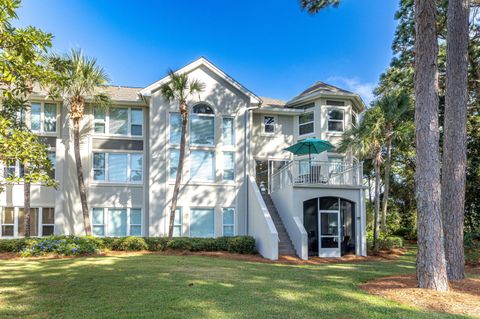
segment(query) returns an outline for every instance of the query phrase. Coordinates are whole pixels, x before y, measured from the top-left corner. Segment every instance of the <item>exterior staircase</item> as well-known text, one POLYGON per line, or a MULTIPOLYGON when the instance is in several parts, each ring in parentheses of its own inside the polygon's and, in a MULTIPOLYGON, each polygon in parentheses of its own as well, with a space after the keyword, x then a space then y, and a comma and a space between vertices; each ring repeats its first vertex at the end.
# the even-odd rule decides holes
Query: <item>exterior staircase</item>
POLYGON ((278 211, 270 196, 265 190, 261 190, 261 193, 267 208, 273 221, 278 233, 279 241, 278 252, 279 256, 284 255, 295 256, 296 254, 295 249, 288 234, 282 221, 280 215, 279 217, 278 211))

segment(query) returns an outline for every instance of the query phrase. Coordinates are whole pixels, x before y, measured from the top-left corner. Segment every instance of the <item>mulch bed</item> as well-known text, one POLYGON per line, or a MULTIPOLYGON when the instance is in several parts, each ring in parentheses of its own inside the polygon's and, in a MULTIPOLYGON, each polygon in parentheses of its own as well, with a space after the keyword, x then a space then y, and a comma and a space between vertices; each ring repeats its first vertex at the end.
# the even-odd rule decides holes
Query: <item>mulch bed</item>
MULTIPOLYGON (((127 252, 121 251, 106 251, 99 254, 91 255, 95 257, 112 256, 132 256, 152 254, 170 256, 203 256, 255 262, 298 265, 314 265, 334 263, 359 262, 386 260, 393 260, 404 254, 408 249, 395 249, 390 251, 382 251, 375 255, 363 257, 365 256, 348 255, 337 258, 328 258, 312 257, 308 260, 303 260, 297 257, 291 256, 280 256, 278 260, 274 261, 263 258, 259 255, 237 254, 225 252, 201 252, 179 251, 149 252, 151 251, 131 251, 127 252)), ((50 259, 73 258, 77 258, 79 257, 53 255, 38 257, 33 257, 23 258, 14 253, 0 253, 0 259, 11 259, 34 260, 50 259)))
MULTIPOLYGON (((480 318, 480 278, 469 278, 459 281, 450 283, 450 291, 446 292, 438 292, 433 290, 417 288, 417 281, 414 275, 404 275, 400 276, 395 276, 380 278, 364 284, 360 285, 361 289, 371 294, 377 295, 408 305, 430 310, 480 318)), ((468 268, 468 273, 472 270, 477 273, 480 273, 479 269, 468 268)))

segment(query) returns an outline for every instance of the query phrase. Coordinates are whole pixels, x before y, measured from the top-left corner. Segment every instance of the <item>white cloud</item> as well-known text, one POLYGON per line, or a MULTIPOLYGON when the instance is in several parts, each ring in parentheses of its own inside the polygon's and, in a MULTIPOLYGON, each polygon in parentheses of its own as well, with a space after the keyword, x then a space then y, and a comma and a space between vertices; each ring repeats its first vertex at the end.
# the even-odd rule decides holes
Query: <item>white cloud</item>
POLYGON ((358 78, 350 78, 335 76, 336 77, 331 77, 327 80, 332 84, 344 89, 351 91, 360 95, 364 101, 367 107, 374 98, 373 91, 375 87, 375 83, 364 83, 360 82, 358 78))

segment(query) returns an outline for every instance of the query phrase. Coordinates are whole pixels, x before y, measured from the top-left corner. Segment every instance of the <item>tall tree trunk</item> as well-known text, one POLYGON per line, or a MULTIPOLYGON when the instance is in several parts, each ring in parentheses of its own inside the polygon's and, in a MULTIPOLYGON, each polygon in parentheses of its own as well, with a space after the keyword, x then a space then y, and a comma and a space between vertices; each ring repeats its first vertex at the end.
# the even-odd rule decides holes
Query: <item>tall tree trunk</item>
POLYGON ((30 204, 31 184, 27 177, 29 176, 29 165, 28 163, 24 163, 24 232, 25 232, 24 236, 26 237, 30 237, 31 235, 31 213, 30 204))
POLYGON ((371 185, 371 178, 369 174, 367 179, 368 181, 368 194, 369 202, 372 203, 371 185))
POLYGON ((375 177, 375 187, 374 202, 375 200, 374 207, 374 251, 378 251, 379 249, 379 243, 378 239, 379 235, 379 227, 380 219, 379 221, 380 213, 380 163, 374 163, 375 177))
POLYGON ((85 232, 87 236, 91 235, 91 227, 90 218, 87 201, 86 192, 83 174, 83 169, 81 160, 80 149, 80 118, 75 117, 73 118, 74 130, 73 134, 74 140, 74 152, 76 164, 77 178, 79 190, 83 216, 85 232))
POLYGON ((428 288, 446 292, 449 288, 446 271, 445 254, 443 242, 443 234, 441 208, 440 161, 439 148, 438 109, 438 50, 436 24, 436 0, 415 0, 415 77, 415 103, 416 145, 417 154, 416 163, 416 188, 418 224, 417 280, 420 288, 428 288))
POLYGON ((386 221, 388 204, 389 192, 390 173, 391 165, 391 139, 388 139, 386 145, 386 154, 384 182, 384 190, 382 208, 382 214, 381 227, 383 232, 386 232, 386 221))
POLYGON ((465 278, 464 269, 464 249, 463 240, 465 197, 467 139, 466 127, 467 119, 467 84, 469 28, 468 24, 469 14, 469 0, 449 0, 447 16, 447 55, 445 107, 442 183, 442 199, 443 225, 445 240, 445 251, 447 266, 448 280, 459 280, 465 278))
POLYGON ((170 211, 169 230, 168 237, 170 240, 173 236, 175 213, 177 207, 177 203, 180 186, 185 156, 186 140, 186 134, 188 121, 188 117, 187 106, 184 102, 180 101, 180 111, 182 119, 182 124, 181 137, 180 148, 179 159, 176 176, 170 211))

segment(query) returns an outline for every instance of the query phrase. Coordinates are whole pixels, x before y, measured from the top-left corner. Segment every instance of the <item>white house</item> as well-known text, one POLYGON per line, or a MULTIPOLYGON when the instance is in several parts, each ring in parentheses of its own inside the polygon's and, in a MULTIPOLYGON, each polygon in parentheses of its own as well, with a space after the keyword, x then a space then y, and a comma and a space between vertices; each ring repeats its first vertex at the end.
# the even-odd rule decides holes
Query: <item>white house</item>
MULTIPOLYGON (((313 256, 338 256, 348 253, 366 255, 365 206, 365 188, 362 182, 362 164, 349 154, 327 152, 312 156, 311 162, 304 157, 295 157, 283 149, 307 137, 323 139, 337 145, 344 131, 357 124, 358 116, 366 107, 358 95, 321 82, 316 83, 288 102, 257 96, 206 59, 200 58, 177 71, 204 82, 206 89, 189 101, 190 114, 186 156, 175 222, 175 236, 207 237, 249 235, 256 237, 259 252, 266 258, 277 259, 279 254, 295 254, 303 259, 313 256)), ((168 233, 169 211, 179 153, 180 127, 178 104, 168 102, 160 95, 159 86, 169 81, 168 76, 144 88, 120 87, 105 87, 114 104, 106 112, 88 104, 81 130, 82 137, 81 150, 89 206, 95 236, 164 236, 168 233)), ((59 182, 58 190, 32 184, 32 230, 37 237, 58 234, 84 234, 84 229, 76 176, 71 125, 66 110, 60 102, 47 99, 45 93, 40 91, 30 95, 31 109, 26 115, 26 122, 50 147, 51 158, 55 165, 55 177, 59 182)), ((23 235, 23 185, 15 185, 0 194, 1 217, 0 238, 19 237, 23 235)), ((21 174, 21 167, 16 163, 3 163, 3 174, 21 174)))

